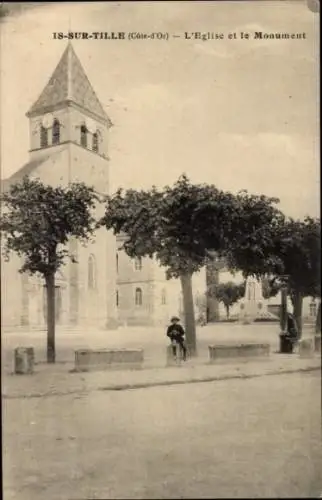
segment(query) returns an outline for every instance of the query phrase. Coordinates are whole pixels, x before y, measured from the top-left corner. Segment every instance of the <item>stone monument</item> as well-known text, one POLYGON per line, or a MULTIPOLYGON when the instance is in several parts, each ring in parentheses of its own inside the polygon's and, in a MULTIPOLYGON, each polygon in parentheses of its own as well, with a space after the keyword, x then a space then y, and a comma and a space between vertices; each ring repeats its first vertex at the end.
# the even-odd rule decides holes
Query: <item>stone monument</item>
POLYGON ((267 308, 267 304, 263 296, 262 286, 262 282, 254 277, 248 277, 246 281, 245 291, 245 295, 241 302, 241 307, 240 318, 243 323, 251 323, 256 319, 261 317, 265 317, 269 316, 267 308))

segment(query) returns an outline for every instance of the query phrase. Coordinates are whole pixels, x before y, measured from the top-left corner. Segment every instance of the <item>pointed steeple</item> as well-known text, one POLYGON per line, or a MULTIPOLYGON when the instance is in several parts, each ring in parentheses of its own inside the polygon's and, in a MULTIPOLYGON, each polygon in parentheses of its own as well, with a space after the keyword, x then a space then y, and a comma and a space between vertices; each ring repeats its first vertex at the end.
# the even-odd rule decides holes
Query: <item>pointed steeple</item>
POLYGON ((27 117, 30 117, 45 113, 62 104, 71 103, 81 108, 82 110, 87 111, 106 123, 110 125, 110 121, 103 107, 98 99, 84 70, 75 52, 71 43, 69 42, 60 60, 47 84, 39 97, 27 113, 27 117))

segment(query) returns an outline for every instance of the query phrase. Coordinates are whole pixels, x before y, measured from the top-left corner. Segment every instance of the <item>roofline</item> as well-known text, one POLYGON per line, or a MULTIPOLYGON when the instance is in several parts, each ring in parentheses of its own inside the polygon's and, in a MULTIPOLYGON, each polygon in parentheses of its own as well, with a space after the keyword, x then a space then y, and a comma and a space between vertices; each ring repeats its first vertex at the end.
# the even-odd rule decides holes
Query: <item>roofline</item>
POLYGON ((71 144, 77 146, 83 150, 88 151, 88 152, 93 154, 96 156, 98 156, 104 160, 109 162, 110 161, 110 157, 108 156, 84 147, 80 144, 75 141, 71 140, 67 140, 65 141, 58 143, 60 144, 50 145, 46 147, 41 147, 29 150, 28 153, 32 153, 37 151, 41 151, 48 150, 50 155, 55 153, 51 153, 50 150, 52 148, 56 148, 59 146, 65 146, 71 144))
POLYGON ((64 107, 67 105, 67 107, 72 107, 83 112, 84 112, 109 128, 110 128, 114 125, 106 113, 105 118, 80 105, 71 100, 67 99, 60 102, 53 106, 45 106, 41 107, 34 111, 30 110, 24 115, 28 118, 32 118, 41 115, 47 112, 55 111, 64 107))

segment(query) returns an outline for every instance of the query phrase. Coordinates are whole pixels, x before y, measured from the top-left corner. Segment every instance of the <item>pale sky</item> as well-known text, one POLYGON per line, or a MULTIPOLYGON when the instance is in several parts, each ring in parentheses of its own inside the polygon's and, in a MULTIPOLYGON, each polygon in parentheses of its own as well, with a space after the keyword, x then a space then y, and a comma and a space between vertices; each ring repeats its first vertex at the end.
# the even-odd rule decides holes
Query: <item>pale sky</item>
POLYGON ((170 40, 75 40, 73 45, 92 84, 114 125, 110 132, 110 169, 112 192, 119 186, 138 188, 171 184, 184 172, 195 182, 211 182, 221 188, 235 192, 242 189, 279 197, 282 209, 290 216, 319 215, 319 181, 318 30, 319 15, 308 9, 306 0, 292 1, 197 2, 59 3, 39 7, 5 19, 1 24, 1 177, 6 178, 28 161, 29 127, 25 113, 37 98, 51 75, 67 44, 66 40, 53 40, 53 31, 68 31, 69 22, 73 31, 169 32, 170 40), (228 32, 249 32, 252 38, 254 31, 293 33, 306 33, 306 39, 292 40, 228 40, 228 32), (204 41, 173 38, 173 34, 181 35, 185 32, 195 31, 224 33, 226 39, 204 41))

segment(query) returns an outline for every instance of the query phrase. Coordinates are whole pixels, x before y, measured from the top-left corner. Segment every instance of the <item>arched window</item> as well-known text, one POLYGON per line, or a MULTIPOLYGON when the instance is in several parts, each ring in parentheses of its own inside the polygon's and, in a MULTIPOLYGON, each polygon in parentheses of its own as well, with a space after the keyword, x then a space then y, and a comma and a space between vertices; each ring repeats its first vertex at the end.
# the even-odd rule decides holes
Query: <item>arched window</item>
POLYGON ((141 306, 142 304, 142 292, 141 288, 136 288, 135 293, 135 305, 137 306, 141 306))
POLYGON ((134 264, 135 271, 136 270, 141 270, 142 268, 142 259, 140 258, 136 258, 134 264))
POLYGON ((58 120, 56 119, 55 119, 53 124, 52 133, 52 143, 53 145, 61 143, 60 142, 60 124, 58 120))
POLYGON ((40 144, 41 148, 49 146, 48 145, 48 131, 45 127, 41 126, 40 131, 40 144))
POLYGON ((96 263, 94 255, 90 255, 88 261, 88 288, 92 290, 96 289, 96 263))
POLYGON ((166 305, 166 289, 162 289, 161 294, 161 303, 162 305, 166 305))
POLYGON ((84 125, 82 125, 80 129, 81 135, 80 139, 81 145, 82 146, 86 148, 87 148, 87 136, 88 132, 86 126, 84 125))
POLYGON ((92 137, 92 149, 94 152, 98 152, 99 148, 99 139, 98 134, 99 133, 95 132, 92 137))

